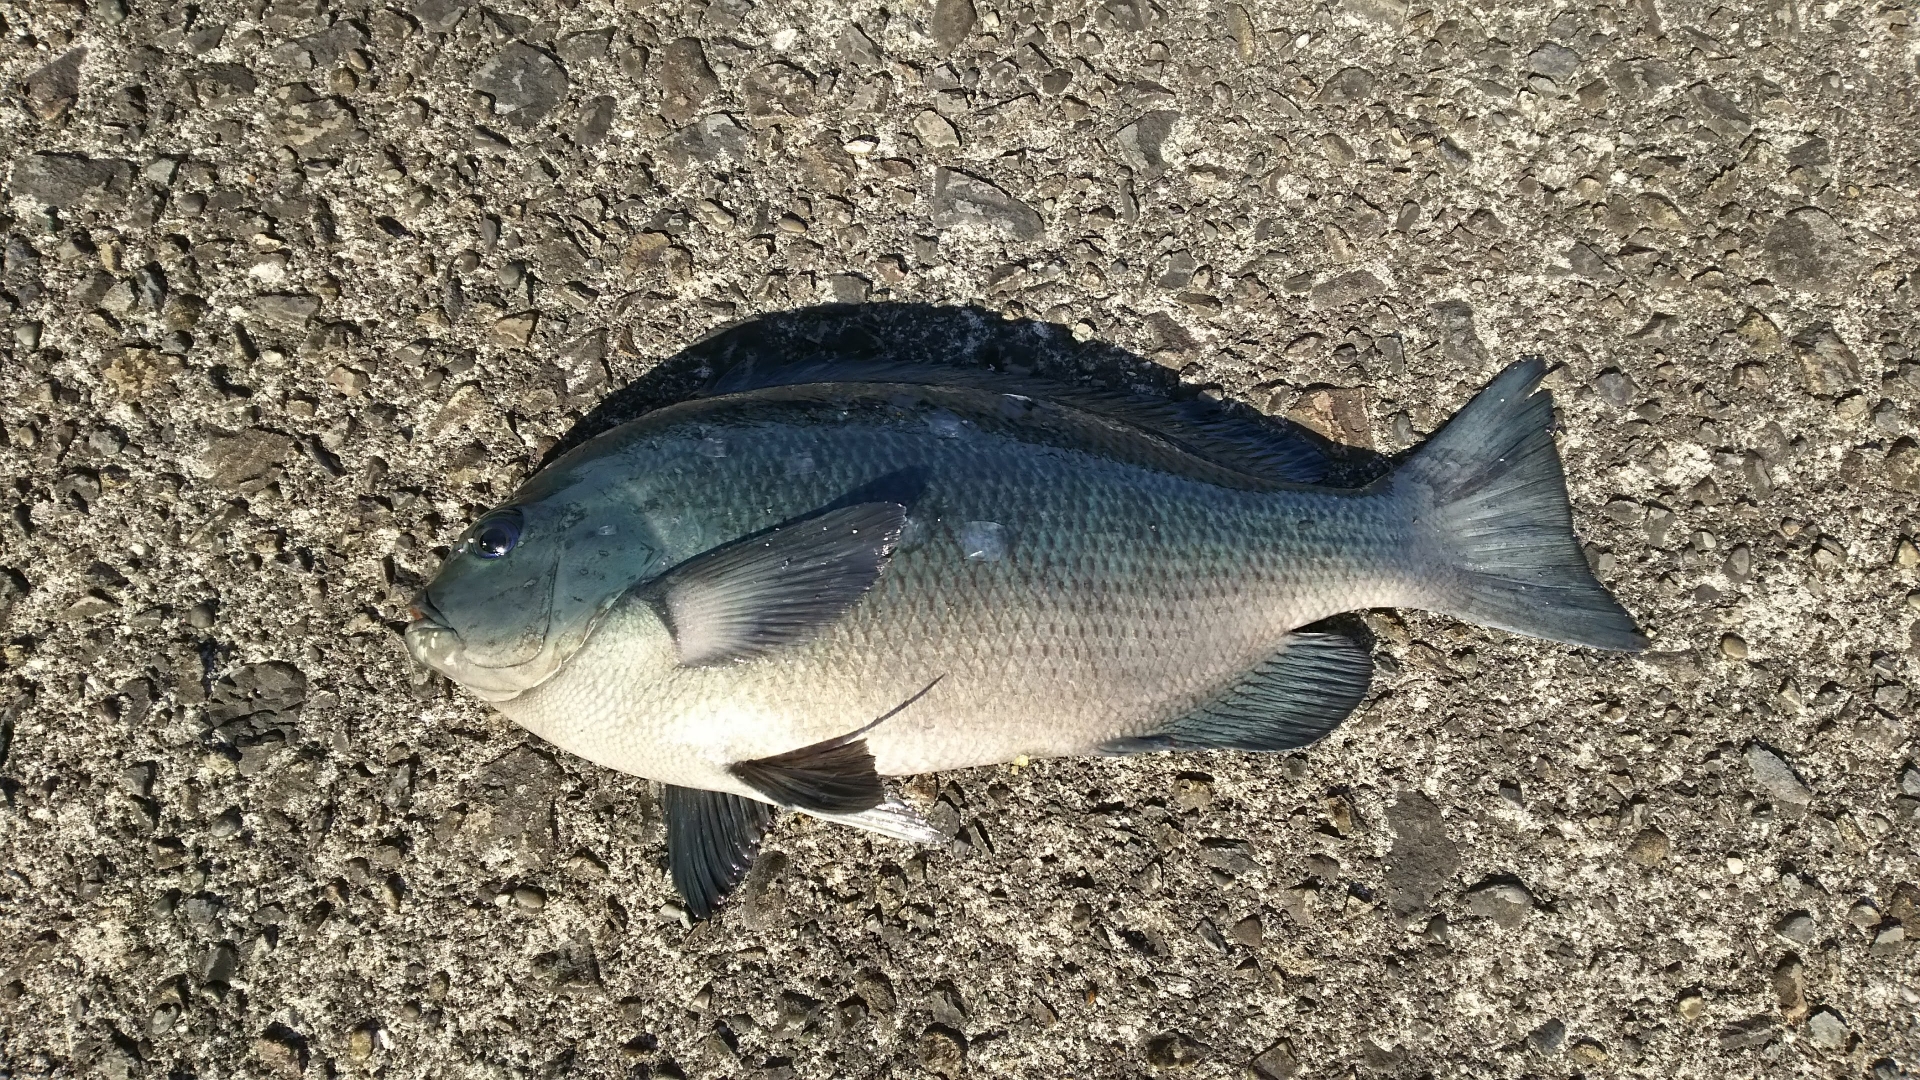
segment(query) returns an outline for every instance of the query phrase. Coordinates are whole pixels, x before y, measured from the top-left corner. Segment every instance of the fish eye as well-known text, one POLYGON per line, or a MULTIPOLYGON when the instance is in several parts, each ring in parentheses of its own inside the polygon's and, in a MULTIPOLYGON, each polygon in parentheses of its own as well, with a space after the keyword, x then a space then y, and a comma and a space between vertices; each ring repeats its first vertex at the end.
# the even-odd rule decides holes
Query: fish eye
POLYGON ((522 529, 522 515, 518 509, 500 511, 489 516, 477 524, 472 534, 470 549, 479 557, 485 559, 495 559, 505 555, 514 548, 520 538, 522 529))

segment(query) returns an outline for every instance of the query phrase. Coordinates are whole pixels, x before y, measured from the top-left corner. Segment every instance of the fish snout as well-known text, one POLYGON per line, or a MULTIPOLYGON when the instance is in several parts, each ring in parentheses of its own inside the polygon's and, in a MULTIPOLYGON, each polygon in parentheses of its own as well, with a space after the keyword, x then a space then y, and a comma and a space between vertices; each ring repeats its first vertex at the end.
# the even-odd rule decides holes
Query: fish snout
POLYGON ((414 625, 443 629, 451 629, 444 617, 433 603, 427 591, 422 589, 411 601, 408 610, 411 622, 409 629, 414 625))

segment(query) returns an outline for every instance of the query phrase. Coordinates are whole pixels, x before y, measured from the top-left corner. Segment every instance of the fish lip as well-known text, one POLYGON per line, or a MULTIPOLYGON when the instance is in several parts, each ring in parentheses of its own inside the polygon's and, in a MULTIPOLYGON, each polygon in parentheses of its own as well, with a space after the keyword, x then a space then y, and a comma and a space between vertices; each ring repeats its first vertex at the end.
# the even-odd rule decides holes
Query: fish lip
POLYGON ((407 629, 412 630, 416 628, 448 630, 452 629, 445 617, 433 603, 428 591, 424 589, 411 600, 409 611, 412 619, 407 629))

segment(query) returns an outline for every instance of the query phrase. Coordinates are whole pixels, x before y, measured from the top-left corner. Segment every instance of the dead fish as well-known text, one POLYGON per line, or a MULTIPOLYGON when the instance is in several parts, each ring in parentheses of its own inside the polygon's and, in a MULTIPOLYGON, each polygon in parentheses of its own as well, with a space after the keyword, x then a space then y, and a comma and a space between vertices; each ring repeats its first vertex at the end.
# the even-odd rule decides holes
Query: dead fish
POLYGON ((1539 638, 1599 649, 1642 650, 1647 640, 1592 574, 1575 538, 1540 360, 1510 366, 1396 471, 1361 489, 1321 486, 1327 461, 1307 440, 1181 406, 1110 399, 969 375, 849 368, 767 379, 661 409, 599 436, 559 458, 465 531, 417 602, 405 637, 411 653, 542 738, 594 762, 664 783, 671 876, 693 915, 705 916, 746 871, 778 806, 925 843, 939 836, 880 779, 1034 758, 1213 749, 1278 752, 1311 744, 1339 724, 1366 696, 1373 660, 1352 638, 1303 628, 1350 609, 1416 607, 1539 638))

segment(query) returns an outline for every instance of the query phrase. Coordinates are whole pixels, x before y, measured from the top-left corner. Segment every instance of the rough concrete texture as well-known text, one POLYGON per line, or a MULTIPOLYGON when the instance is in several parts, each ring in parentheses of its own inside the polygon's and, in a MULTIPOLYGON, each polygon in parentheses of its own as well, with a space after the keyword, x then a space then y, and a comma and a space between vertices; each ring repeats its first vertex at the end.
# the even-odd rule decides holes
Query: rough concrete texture
POLYGON ((10 1076, 1608 1076, 1900 1076, 1920 1059, 1913 683, 1920 635, 1920 364, 1915 363, 1920 26, 1901 2, 1616 3, 901 0, 896 4, 518 0, 0 0, 5 269, 0 284, 0 608, 0 1073, 10 1076), (1381 668, 1374 699, 1325 744, 1282 758, 1211 755, 1042 763, 926 779, 908 790, 956 835, 932 851, 789 818, 738 900, 710 924, 683 925, 662 872, 662 831, 649 786, 554 752, 410 667, 394 631, 438 550, 612 393, 716 328, 825 300, 978 305, 972 354, 1004 314, 1059 326, 1020 338, 1055 356, 1109 342, 1204 388, 1390 455, 1412 445, 1504 362, 1531 351, 1554 359, 1577 520, 1597 568, 1656 638, 1643 658, 1590 654, 1409 613, 1368 615, 1381 668))

